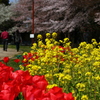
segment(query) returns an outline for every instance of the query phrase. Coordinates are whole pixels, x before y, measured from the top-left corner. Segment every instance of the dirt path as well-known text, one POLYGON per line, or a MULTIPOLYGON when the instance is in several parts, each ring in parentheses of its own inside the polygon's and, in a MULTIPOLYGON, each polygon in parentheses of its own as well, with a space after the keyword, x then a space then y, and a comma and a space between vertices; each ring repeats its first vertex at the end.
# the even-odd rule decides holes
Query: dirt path
POLYGON ((9 47, 7 51, 3 51, 2 47, 1 49, 0 47, 0 60, 1 60, 5 57, 9 57, 10 58, 17 54, 21 54, 23 52, 21 51, 17 52, 16 49, 10 49, 9 47))

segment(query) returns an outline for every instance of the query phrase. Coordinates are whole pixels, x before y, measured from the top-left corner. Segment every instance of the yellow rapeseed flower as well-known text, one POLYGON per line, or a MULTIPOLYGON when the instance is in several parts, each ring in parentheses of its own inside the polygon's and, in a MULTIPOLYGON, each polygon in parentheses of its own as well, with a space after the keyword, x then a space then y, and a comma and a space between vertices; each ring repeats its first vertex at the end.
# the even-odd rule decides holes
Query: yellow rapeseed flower
POLYGON ((76 88, 80 91, 85 91, 85 84, 81 83, 77 83, 79 84, 76 84, 76 88))
POLYGON ((56 38, 57 37, 57 33, 55 32, 53 32, 52 35, 53 38, 56 38))
POLYGON ((80 43, 78 48, 80 49, 84 49, 85 48, 87 43, 86 42, 82 42, 80 43))
POLYGON ((51 34, 50 33, 46 33, 46 38, 50 38, 51 34))
POLYGON ((61 80, 65 75, 62 73, 57 74, 59 75, 59 80, 61 80))
POLYGON ((75 53, 75 54, 79 52, 79 49, 78 48, 74 48, 70 50, 75 53))
POLYGON ((85 76, 92 76, 92 73, 91 72, 87 72, 86 71, 85 76))
POLYGON ((47 85, 47 89, 50 89, 58 85, 56 84, 50 84, 52 85, 47 85))
POLYGON ((23 55, 27 55, 28 53, 29 52, 24 52, 23 55))
POLYGON ((99 80, 100 82, 100 76, 98 75, 94 77, 95 80, 99 80))
POLYGON ((98 67, 100 67, 100 61, 97 61, 93 63, 93 66, 98 67))
POLYGON ((19 68, 22 70, 24 70, 24 67, 21 65, 19 65, 19 68))
POLYGON ((89 100, 87 95, 83 95, 81 98, 81 100, 89 100))
POLYGON ((65 80, 71 80, 72 79, 71 75, 67 74, 62 78, 65 80))
POLYGON ((42 35, 40 33, 38 36, 37 34, 37 39, 42 39, 42 35))
POLYGON ((92 39, 91 42, 96 42, 96 39, 92 39))

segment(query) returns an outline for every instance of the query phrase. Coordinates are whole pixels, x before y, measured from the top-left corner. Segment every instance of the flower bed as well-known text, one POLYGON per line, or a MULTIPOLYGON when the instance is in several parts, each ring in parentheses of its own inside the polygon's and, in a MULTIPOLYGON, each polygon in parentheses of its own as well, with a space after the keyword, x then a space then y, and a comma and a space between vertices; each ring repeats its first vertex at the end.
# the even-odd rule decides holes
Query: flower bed
POLYGON ((47 89, 48 82, 47 81, 43 75, 39 76, 40 75, 31 76, 28 71, 26 71, 18 70, 14 72, 14 69, 13 68, 6 65, 0 62, 0 100, 74 100, 74 96, 73 98, 72 93, 68 93, 68 94, 63 92, 62 89, 62 88, 57 87, 57 86, 50 89, 47 89))
MULTIPOLYGON (((47 34, 47 38, 45 39, 45 43, 42 42, 42 36, 40 35, 36 38, 38 38, 38 43, 34 43, 32 47, 30 48, 33 49, 29 52, 24 52, 23 54, 23 58, 22 60, 16 59, 13 61, 17 63, 21 62, 20 66, 19 64, 20 70, 13 72, 13 69, 9 67, 9 68, 6 69, 12 70, 10 72, 5 70, 4 74, 2 75, 1 73, 1 79, 3 82, 1 81, 1 92, 0 96, 3 97, 2 89, 6 89, 7 93, 10 95, 7 95, 13 97, 13 95, 9 94, 10 93, 9 90, 13 89, 13 81, 18 83, 15 83, 14 87, 16 87, 16 91, 14 95, 14 98, 23 98, 26 100, 31 100, 31 96, 33 100, 83 100, 99 100, 100 98, 99 93, 100 85, 100 73, 99 69, 100 65, 100 41, 98 44, 95 39, 92 39, 91 43, 82 42, 80 43, 78 48, 71 48, 70 43, 71 43, 67 37, 63 40, 59 40, 59 42, 55 40, 56 36, 57 36, 55 32, 52 34, 53 38, 50 38, 50 34, 48 32, 47 34), (4 85, 8 88, 3 88, 5 87, 2 85, 4 85), (6 79, 3 75, 7 76, 6 79), (8 83, 7 79, 8 80, 10 81, 8 83), (9 89, 8 87, 9 84, 9 89)), ((6 56, 3 60, 6 64, 9 60, 6 56)), ((4 70, 7 66, 4 65, 4 70)), ((1 62, 1 69, 3 65, 1 62)), ((6 100, 8 99, 3 99, 6 100)))
POLYGON ((34 43, 32 47, 30 48, 33 49, 29 52, 30 53, 26 52, 23 54, 23 58, 22 65, 19 66, 21 70, 28 70, 31 75, 44 75, 48 81, 50 85, 49 84, 48 88, 52 88, 54 86, 58 86, 62 88, 64 92, 68 93, 71 92, 73 93, 77 100, 98 100, 100 99, 99 95, 99 91, 100 85, 99 86, 100 80, 100 73, 99 69, 100 65, 100 41, 98 44, 95 39, 92 39, 91 43, 82 42, 80 43, 78 48, 71 48, 70 43, 71 43, 68 38, 66 38, 63 40, 59 40, 59 42, 55 40, 56 36, 56 35, 55 31, 52 36, 52 38, 50 38, 50 34, 48 33, 47 37, 45 40, 45 45, 42 41, 42 37, 40 34, 38 37, 38 43, 34 43), (96 89, 95 87, 96 85, 96 89))

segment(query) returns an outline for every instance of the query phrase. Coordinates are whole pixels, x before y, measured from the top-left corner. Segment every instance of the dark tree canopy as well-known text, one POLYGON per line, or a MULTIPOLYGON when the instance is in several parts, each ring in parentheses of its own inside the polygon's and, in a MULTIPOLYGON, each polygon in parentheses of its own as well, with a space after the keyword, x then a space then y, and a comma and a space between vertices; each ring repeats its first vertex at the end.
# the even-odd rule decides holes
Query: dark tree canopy
POLYGON ((9 0, 0 0, 0 4, 4 3, 5 5, 9 5, 9 0))

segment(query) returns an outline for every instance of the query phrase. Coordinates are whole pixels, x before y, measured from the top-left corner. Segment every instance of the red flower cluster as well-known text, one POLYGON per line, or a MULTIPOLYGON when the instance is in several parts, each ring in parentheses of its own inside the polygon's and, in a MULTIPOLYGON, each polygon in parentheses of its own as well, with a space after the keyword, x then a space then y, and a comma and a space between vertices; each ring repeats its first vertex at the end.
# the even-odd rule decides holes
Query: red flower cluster
POLYGON ((40 76, 36 75, 35 76, 31 76, 28 71, 26 71, 18 70, 14 72, 14 69, 11 67, 7 66, 4 64, 0 62, 0 100, 14 100, 18 97, 19 93, 23 93, 22 94, 25 100, 74 100, 74 96, 73 98, 72 93, 63 93, 61 88, 57 87, 55 87, 47 91, 46 86, 47 88, 48 83, 45 78, 44 76, 40 76))
POLYGON ((30 53, 28 53, 28 54, 23 56, 23 59, 27 59, 25 60, 26 61, 22 60, 23 66, 29 65, 28 64, 28 60, 30 59, 34 61, 34 60, 39 58, 37 55, 36 51, 34 54, 30 53))
POLYGON ((34 59, 32 60, 37 59, 38 59, 37 53, 36 52, 34 53, 28 53, 28 54, 23 56, 23 58, 30 59, 34 59))
MULTIPOLYGON (((52 49, 53 51, 56 47, 59 48, 57 52, 58 52, 58 54, 52 57, 55 57, 62 61, 65 61, 69 59, 67 58, 65 58, 61 55, 59 55, 59 52, 61 52, 65 54, 68 53, 72 56, 71 57, 69 60, 74 62, 77 63, 78 63, 78 58, 73 57, 74 55, 74 53, 72 52, 70 47, 57 46, 53 46, 52 49), (72 59, 76 59, 76 61, 75 61, 72 59)), ((31 59, 33 61, 39 58, 38 53, 36 52, 34 53, 27 53, 27 54, 23 56, 22 65, 24 66, 26 66, 30 63, 28 61, 31 59), (25 59, 25 60, 24 61, 24 59, 25 59)), ((47 49, 44 49, 44 53, 46 50, 47 49)))
POLYGON ((60 52, 65 53, 67 51, 65 50, 70 51, 70 48, 68 47, 64 48, 66 47, 60 46, 55 46, 51 48, 54 49, 57 47, 60 49, 63 49, 61 50, 60 51, 60 52))

